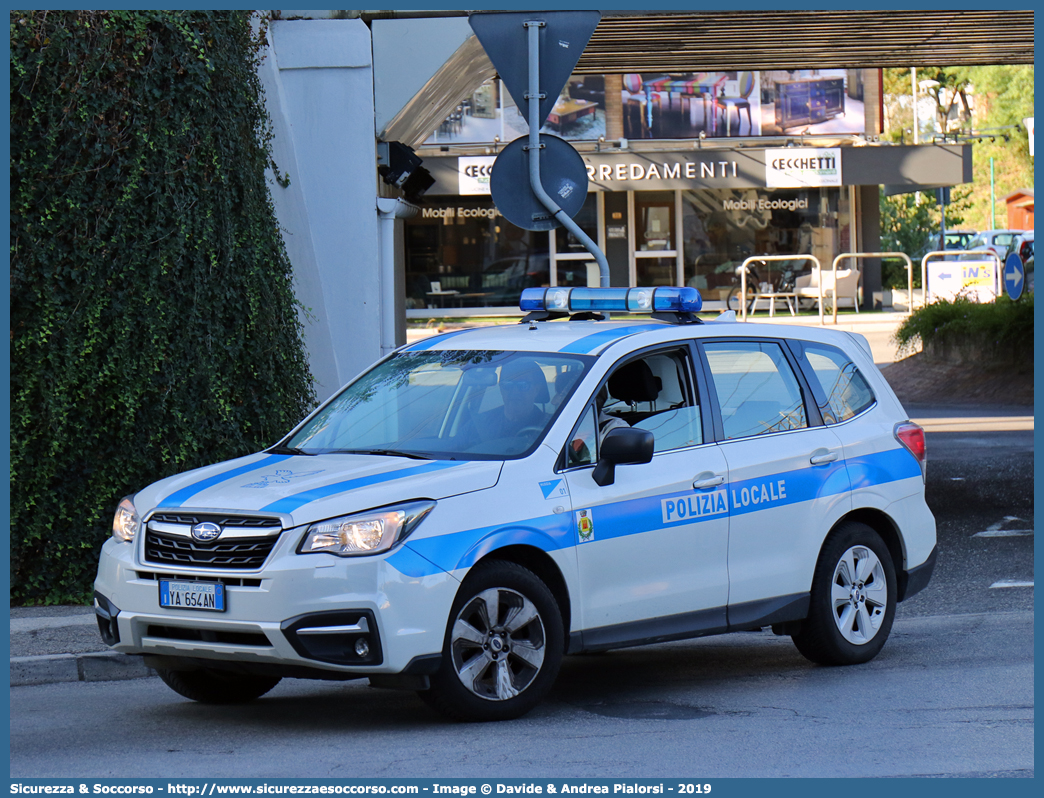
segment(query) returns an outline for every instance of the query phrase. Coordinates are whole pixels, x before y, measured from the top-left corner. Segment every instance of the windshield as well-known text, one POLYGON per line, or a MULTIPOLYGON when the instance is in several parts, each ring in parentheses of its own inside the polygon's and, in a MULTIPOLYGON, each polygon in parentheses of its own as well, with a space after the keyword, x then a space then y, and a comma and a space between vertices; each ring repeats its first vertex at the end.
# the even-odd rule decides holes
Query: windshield
POLYGON ((401 353, 381 363, 350 385, 282 445, 307 454, 344 453, 372 453, 436 459, 503 459, 523 456, 535 447, 593 359, 592 357, 551 353, 457 350, 401 353))

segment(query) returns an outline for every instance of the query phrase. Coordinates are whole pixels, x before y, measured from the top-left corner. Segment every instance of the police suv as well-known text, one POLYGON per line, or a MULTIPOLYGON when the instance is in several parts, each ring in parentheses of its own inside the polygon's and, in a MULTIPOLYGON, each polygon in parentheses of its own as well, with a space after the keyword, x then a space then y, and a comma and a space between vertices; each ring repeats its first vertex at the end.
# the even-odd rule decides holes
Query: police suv
POLYGON ((323 404, 277 445, 265 451, 164 479, 120 501, 95 584, 95 607, 104 640, 118 651, 141 655, 178 694, 203 702, 237 702, 261 697, 283 677, 343 680, 367 678, 376 686, 412 689, 439 711, 468 721, 514 718, 528 711, 550 690, 564 655, 769 627, 818 664, 865 663, 882 650, 899 602, 926 587, 936 560, 935 521, 925 502, 924 431, 912 423, 876 367, 862 336, 823 328, 739 324, 733 315, 702 323, 700 295, 692 288, 539 288, 522 293, 522 324, 450 332, 399 348, 323 404))

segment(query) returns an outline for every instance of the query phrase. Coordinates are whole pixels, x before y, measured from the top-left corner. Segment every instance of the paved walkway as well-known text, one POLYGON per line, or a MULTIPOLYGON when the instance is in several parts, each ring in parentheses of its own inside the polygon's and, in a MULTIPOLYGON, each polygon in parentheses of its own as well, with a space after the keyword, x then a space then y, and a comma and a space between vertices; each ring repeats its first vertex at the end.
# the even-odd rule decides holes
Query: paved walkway
MULTIPOLYGON (((875 363, 882 368, 897 360, 897 346, 891 337, 908 314, 897 312, 864 312, 859 314, 851 313, 839 313, 837 325, 833 325, 830 314, 824 316, 824 328, 856 332, 865 336, 870 344, 875 363)), ((448 320, 437 326, 433 324, 426 327, 408 327, 407 332, 407 343, 413 343, 442 332, 487 325, 519 323, 517 318, 492 317, 487 320, 463 322, 448 320)), ((792 316, 786 311, 778 312, 771 318, 764 309, 748 317, 748 324, 777 323, 787 325, 802 325, 820 327, 818 315, 792 316)))

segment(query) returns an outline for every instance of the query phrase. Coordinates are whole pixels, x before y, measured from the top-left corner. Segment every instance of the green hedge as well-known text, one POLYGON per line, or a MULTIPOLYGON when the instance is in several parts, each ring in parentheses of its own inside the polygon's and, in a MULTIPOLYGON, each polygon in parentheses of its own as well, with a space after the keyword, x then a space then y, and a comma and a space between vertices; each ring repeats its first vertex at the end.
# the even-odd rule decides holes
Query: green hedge
POLYGON ((1034 294, 1030 292, 1014 303, 1006 296, 999 297, 996 302, 980 304, 959 296, 954 301, 940 300, 917 310, 897 328, 894 338, 899 345, 899 354, 911 352, 919 341, 926 350, 940 351, 949 348, 958 348, 988 358, 987 363, 1024 365, 1031 366, 1034 352, 1034 294))
POLYGON ((253 32, 248 12, 107 11, 14 11, 11 20, 11 490, 12 603, 54 603, 88 598, 100 547, 110 533, 112 514, 119 499, 160 477, 264 448, 295 424, 314 402, 291 274, 264 177, 270 158, 270 130, 256 68, 265 31, 253 32))

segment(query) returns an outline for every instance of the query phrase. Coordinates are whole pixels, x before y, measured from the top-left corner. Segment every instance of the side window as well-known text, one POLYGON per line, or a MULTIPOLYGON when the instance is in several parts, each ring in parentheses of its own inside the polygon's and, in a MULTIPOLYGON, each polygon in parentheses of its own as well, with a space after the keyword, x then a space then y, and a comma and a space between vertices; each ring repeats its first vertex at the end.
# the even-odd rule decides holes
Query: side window
POLYGON ((598 447, 598 439, 594 406, 588 406, 582 420, 575 430, 567 446, 566 453, 566 467, 570 468, 578 466, 592 464, 597 461, 598 447))
POLYGON ((694 398, 689 357, 686 350, 674 350, 649 354, 622 364, 612 371, 599 398, 605 398, 599 418, 599 425, 603 434, 614 426, 626 425, 651 431, 654 436, 654 451, 659 452, 696 445, 703 442, 700 408, 694 398))
POLYGON ((724 341, 709 342, 704 345, 722 415, 725 438, 732 439, 807 427, 808 421, 799 384, 779 344, 767 341, 724 341))
POLYGON ((805 355, 822 388, 835 419, 839 422, 854 417, 875 403, 875 397, 870 387, 856 366, 842 351, 826 345, 804 343, 805 355))

